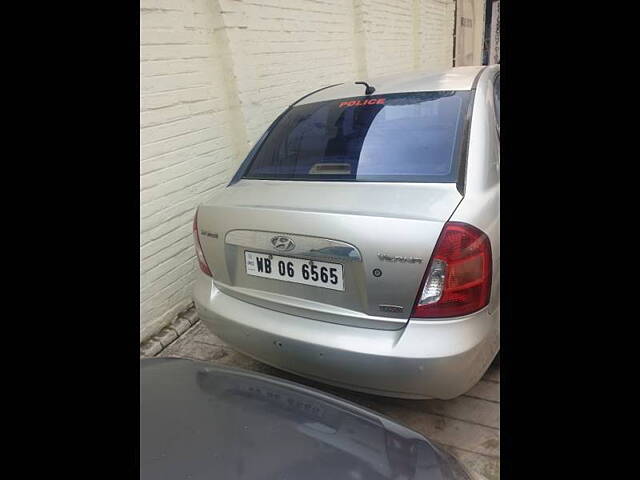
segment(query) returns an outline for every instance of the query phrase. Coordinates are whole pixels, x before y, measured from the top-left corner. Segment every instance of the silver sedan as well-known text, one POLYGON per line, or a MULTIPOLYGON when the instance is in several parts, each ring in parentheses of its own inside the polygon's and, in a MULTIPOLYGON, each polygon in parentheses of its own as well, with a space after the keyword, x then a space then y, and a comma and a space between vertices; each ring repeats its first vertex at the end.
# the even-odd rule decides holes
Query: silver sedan
POLYGON ((301 98, 277 118, 252 149, 228 186, 198 208, 194 220, 194 238, 199 266, 193 296, 200 318, 215 334, 236 349, 269 365, 330 384, 391 397, 449 399, 465 393, 481 378, 500 348, 500 213, 499 66, 454 68, 440 73, 402 75, 326 87, 301 98))

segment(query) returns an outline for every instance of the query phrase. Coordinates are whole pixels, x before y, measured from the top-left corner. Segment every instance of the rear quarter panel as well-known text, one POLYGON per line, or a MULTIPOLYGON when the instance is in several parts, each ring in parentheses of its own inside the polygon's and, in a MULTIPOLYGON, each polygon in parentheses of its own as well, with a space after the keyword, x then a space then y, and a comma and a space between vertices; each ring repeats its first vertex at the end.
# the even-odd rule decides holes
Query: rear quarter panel
POLYGON ((482 230, 489 238, 491 242, 493 266, 492 275, 492 289, 489 309, 490 313, 499 312, 500 298, 500 176, 499 172, 500 158, 500 143, 495 114, 493 82, 499 70, 499 66, 485 68, 478 81, 474 103, 470 133, 464 197, 450 220, 469 223, 482 230))

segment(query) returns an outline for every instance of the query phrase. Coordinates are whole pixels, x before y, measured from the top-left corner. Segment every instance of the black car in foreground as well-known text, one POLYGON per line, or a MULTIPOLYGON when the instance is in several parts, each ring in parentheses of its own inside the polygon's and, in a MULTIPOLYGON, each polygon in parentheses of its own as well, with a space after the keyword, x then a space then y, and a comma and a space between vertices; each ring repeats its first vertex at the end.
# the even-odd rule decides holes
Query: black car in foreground
POLYGON ((260 479, 287 480, 352 480, 403 479, 446 480, 471 478, 457 460, 433 445, 421 435, 369 410, 314 389, 277 378, 244 370, 181 359, 156 358, 140 360, 140 480, 260 479))

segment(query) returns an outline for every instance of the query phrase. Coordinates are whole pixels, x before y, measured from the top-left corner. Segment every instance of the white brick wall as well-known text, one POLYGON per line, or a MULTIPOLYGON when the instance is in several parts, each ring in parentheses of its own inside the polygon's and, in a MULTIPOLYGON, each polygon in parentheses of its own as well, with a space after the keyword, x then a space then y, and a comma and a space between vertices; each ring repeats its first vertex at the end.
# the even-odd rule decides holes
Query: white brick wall
POLYGON ((223 184, 235 153, 233 149, 223 71, 220 67, 220 50, 215 42, 213 2, 185 0, 141 0, 140 79, 140 292, 140 339, 144 339, 157 331, 189 304, 193 269, 193 252, 191 229, 194 206, 223 184))
POLYGON ((447 68, 452 65, 454 18, 455 7, 453 2, 444 2, 440 0, 428 0, 419 3, 419 14, 420 26, 418 42, 420 42, 419 55, 419 70, 433 71, 447 68))
POLYGON ((485 0, 458 0, 457 6, 456 53, 456 65, 459 66, 482 64, 482 61, 484 32, 485 28, 485 0))
POLYGON ((140 220, 140 288, 140 339, 144 340, 157 331, 189 304, 194 264, 191 224, 195 207, 224 185, 252 144, 283 108, 310 91, 331 84, 404 71, 448 68, 452 63, 453 1, 447 0, 141 0, 140 81, 140 220))

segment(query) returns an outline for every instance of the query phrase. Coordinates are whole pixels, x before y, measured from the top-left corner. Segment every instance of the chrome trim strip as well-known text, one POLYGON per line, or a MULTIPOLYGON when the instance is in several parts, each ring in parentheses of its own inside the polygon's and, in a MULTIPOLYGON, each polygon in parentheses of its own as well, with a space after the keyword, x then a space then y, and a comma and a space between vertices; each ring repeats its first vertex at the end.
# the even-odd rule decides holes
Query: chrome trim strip
POLYGON ((274 236, 282 236, 287 237, 295 243, 295 248, 285 254, 305 257, 311 259, 323 259, 344 262, 362 262, 362 256, 356 247, 346 242, 316 237, 298 235, 279 232, 271 232, 248 230, 233 230, 226 233, 225 240, 226 244, 261 250, 272 253, 278 253, 278 250, 274 249, 271 241, 274 236))

